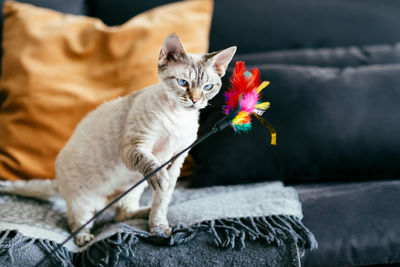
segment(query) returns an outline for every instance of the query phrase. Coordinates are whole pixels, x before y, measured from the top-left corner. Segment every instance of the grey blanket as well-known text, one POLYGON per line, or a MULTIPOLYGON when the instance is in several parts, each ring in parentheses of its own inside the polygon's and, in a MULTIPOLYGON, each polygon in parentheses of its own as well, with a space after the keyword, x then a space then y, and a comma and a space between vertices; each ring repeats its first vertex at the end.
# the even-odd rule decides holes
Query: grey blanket
MULTIPOLYGON (((65 205, 62 199, 56 199, 45 201, 8 195, 0 195, 0 266, 33 266, 47 255, 45 266, 180 266, 300 266, 300 257, 305 249, 317 247, 314 237, 301 223, 302 216, 301 205, 295 190, 278 182, 238 186, 215 187, 200 189, 177 188, 169 209, 168 218, 171 225, 175 225, 171 236, 148 234, 146 220, 136 219, 123 223, 116 223, 112 221, 113 212, 109 212, 97 221, 94 230, 97 236, 93 242, 84 248, 78 248, 71 242, 54 253, 50 252, 69 235, 65 214, 65 205)), ((143 205, 149 204, 152 194, 147 190, 141 200, 143 205)))

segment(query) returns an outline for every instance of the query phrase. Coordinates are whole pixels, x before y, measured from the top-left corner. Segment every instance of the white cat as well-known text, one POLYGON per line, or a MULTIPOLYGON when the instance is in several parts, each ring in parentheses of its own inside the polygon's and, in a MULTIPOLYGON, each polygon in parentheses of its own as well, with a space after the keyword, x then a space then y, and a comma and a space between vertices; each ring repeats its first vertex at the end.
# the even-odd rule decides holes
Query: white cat
MULTIPOLYGON (((48 180, 36 180, 24 182, 3 182, 0 191, 43 198, 58 191, 66 201, 68 221, 72 232, 79 228, 99 210, 116 197, 163 163, 195 141, 197 137, 199 110, 206 107, 208 101, 220 91, 221 79, 237 48, 231 47, 221 51, 202 55, 187 54, 177 35, 171 34, 165 39, 160 53, 158 65, 159 83, 128 95, 105 103, 90 113, 79 123, 70 139, 58 155, 56 161, 56 179, 52 181, 48 180)), ((182 165, 187 153, 185 153, 168 166, 160 171, 148 181, 154 191, 149 217, 149 228, 152 233, 157 227, 169 235, 171 230, 167 220, 167 209, 182 165)), ((150 209, 139 208, 139 200, 147 183, 143 183, 123 198, 117 205, 116 220, 127 220, 150 209)), ((81 246, 92 240, 94 236, 90 232, 91 225, 89 225, 75 237, 76 244, 81 246)))

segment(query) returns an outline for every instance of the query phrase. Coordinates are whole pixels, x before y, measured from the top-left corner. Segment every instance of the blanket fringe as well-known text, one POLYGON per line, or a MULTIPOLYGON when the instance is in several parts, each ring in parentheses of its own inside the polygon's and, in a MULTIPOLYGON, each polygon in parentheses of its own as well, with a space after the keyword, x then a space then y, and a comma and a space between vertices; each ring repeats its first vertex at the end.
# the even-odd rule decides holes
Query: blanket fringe
POLYGON ((172 230, 171 236, 167 236, 161 230, 155 235, 151 235, 150 233, 136 230, 126 225, 122 225, 123 231, 117 233, 108 238, 94 244, 84 251, 79 256, 78 265, 89 266, 117 266, 120 256, 134 257, 133 246, 138 243, 139 239, 150 243, 154 245, 165 246, 174 246, 183 244, 194 238, 198 232, 203 231, 210 233, 213 236, 215 245, 225 249, 238 247, 245 248, 245 240, 259 240, 269 244, 274 244, 281 246, 288 242, 295 242, 297 246, 300 250, 309 249, 316 249, 318 245, 314 235, 302 224, 300 219, 294 216, 282 215, 273 215, 262 217, 230 218, 206 221, 187 227, 182 224, 177 224, 172 230))
MULTIPOLYGON (((46 256, 56 248, 57 244, 55 241, 53 241, 42 239, 38 239, 25 236, 16 230, 6 230, 1 232, 0 233, 0 256, 8 256, 9 260, 3 258, 3 264, 8 261, 8 266, 16 266, 16 264, 21 264, 25 263, 26 266, 32 266, 36 264, 31 260, 37 260, 37 264, 44 257, 46 256), (15 257, 19 258, 24 256, 20 254, 22 252, 25 246, 31 245, 36 244, 42 249, 42 253, 38 250, 39 255, 42 254, 36 258, 26 258, 22 261, 18 261, 15 257)), ((73 266, 73 253, 68 251, 66 247, 61 247, 56 253, 52 253, 52 257, 48 257, 48 260, 44 262, 42 266, 57 266, 68 267, 73 266)))
POLYGON ((271 215, 273 216, 238 218, 232 218, 215 220, 202 222, 191 227, 202 229, 207 231, 213 235, 215 244, 219 247, 226 248, 234 248, 238 240, 240 243, 240 247, 245 248, 245 239, 247 238, 251 240, 262 240, 268 244, 275 244, 279 246, 283 245, 286 240, 293 239, 300 249, 316 249, 318 245, 314 236, 301 222, 301 220, 294 216, 284 215, 271 215))
POLYGON ((174 246, 186 243, 196 236, 196 230, 189 227, 186 227, 182 224, 177 224, 172 230, 171 237, 160 231, 158 231, 157 235, 153 235, 147 232, 136 230, 126 225, 122 224, 122 231, 118 232, 111 236, 95 243, 76 256, 75 263, 78 266, 88 266, 111 267, 119 266, 118 265, 120 257, 134 257, 134 246, 141 240, 159 246, 174 246))
MULTIPOLYGON (((218 247, 225 248, 245 247, 245 240, 259 240, 268 244, 274 244, 281 246, 288 242, 295 242, 300 250, 311 249, 317 248, 317 241, 311 232, 302 224, 300 219, 294 216, 282 215, 274 215, 270 216, 237 218, 228 218, 206 221, 187 227, 182 224, 177 224, 172 230, 171 236, 166 235, 160 231, 157 235, 153 235, 147 232, 136 230, 126 225, 122 225, 122 230, 107 238, 99 241, 93 244, 84 251, 74 255, 64 247, 58 250, 53 257, 49 257, 48 266, 117 266, 121 257, 134 257, 134 246, 141 240, 157 245, 168 246, 174 246, 183 244, 188 242, 195 237, 197 232, 204 231, 212 235, 214 242, 218 247)), ((4 255, 8 255, 10 259, 10 267, 13 264, 16 251, 26 245, 37 243, 42 249, 45 255, 57 246, 56 242, 47 240, 30 238, 23 235, 15 230, 8 230, 0 233, 0 256, 4 255)))
POLYGON ((150 234, 129 228, 129 231, 126 232, 127 226, 123 225, 124 231, 115 234, 105 239, 99 241, 93 244, 84 251, 76 255, 75 262, 75 266, 96 266, 100 267, 117 266, 120 259, 120 257, 134 257, 133 246, 138 243, 140 236, 146 236, 150 234))

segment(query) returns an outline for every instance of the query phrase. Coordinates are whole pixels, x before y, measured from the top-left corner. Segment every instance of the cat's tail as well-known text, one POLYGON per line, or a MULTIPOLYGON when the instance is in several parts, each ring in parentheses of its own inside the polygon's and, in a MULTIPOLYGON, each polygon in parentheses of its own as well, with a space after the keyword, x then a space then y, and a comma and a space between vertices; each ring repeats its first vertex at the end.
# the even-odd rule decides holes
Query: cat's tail
POLYGON ((0 181, 0 193, 16 194, 16 195, 32 197, 45 200, 54 197, 59 196, 57 184, 57 180, 43 179, 32 179, 34 180, 20 181, 0 181))

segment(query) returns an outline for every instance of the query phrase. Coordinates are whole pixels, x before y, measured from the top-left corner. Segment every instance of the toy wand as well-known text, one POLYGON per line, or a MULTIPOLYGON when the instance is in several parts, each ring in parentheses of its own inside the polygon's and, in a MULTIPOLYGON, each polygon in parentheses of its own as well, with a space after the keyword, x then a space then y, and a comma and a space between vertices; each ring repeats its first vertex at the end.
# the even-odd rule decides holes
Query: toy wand
POLYGON ((172 158, 145 176, 137 183, 121 194, 99 211, 89 220, 67 238, 54 249, 37 264, 34 266, 41 266, 47 258, 59 250, 64 245, 78 234, 84 228, 126 195, 142 183, 175 160, 184 153, 200 143, 217 132, 222 130, 231 125, 236 132, 241 133, 245 132, 251 129, 251 115, 254 115, 263 125, 267 127, 271 135, 271 145, 276 145, 276 132, 272 126, 261 117, 265 110, 269 108, 270 102, 260 102, 260 93, 270 82, 260 82, 259 71, 256 67, 251 72, 247 71, 244 62, 236 62, 234 71, 230 79, 231 86, 225 94, 225 104, 223 110, 226 116, 215 124, 213 128, 186 148, 172 157, 172 158))

